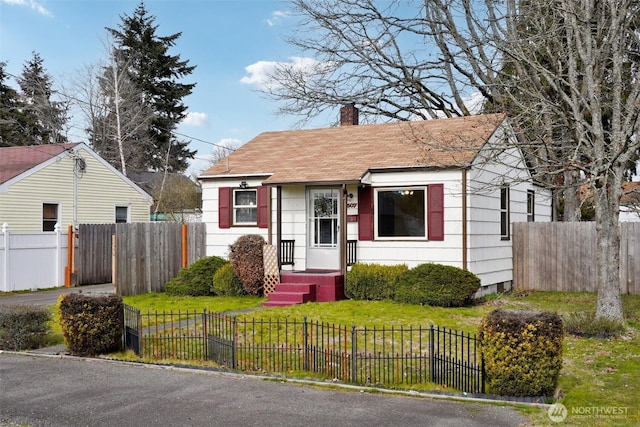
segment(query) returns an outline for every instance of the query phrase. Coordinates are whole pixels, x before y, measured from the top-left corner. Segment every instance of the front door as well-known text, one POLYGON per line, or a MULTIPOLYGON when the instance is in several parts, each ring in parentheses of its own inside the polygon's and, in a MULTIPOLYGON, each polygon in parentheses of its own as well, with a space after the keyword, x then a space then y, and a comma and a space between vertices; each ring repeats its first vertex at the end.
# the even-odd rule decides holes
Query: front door
POLYGON ((307 213, 308 221, 307 242, 307 269, 340 270, 340 192, 338 188, 310 188, 308 192, 307 213))

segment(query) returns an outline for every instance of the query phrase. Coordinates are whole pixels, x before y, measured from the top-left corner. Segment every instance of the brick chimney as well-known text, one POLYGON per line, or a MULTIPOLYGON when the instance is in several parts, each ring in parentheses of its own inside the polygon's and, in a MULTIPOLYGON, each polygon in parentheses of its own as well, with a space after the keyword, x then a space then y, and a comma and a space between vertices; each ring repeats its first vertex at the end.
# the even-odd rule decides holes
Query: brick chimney
POLYGON ((342 106, 340 110, 340 126, 358 125, 358 116, 359 110, 356 108, 354 103, 350 103, 342 106))

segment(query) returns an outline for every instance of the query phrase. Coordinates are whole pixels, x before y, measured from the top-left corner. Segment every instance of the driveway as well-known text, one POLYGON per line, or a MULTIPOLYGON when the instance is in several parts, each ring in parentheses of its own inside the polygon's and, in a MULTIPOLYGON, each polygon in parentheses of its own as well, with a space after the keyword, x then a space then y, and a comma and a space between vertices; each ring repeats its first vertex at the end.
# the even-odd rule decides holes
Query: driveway
POLYGON ((35 355, 0 352, 0 425, 57 426, 213 426, 418 426, 516 426, 525 424, 526 420, 510 407, 469 402, 458 402, 429 398, 350 390, 313 387, 277 380, 269 381, 252 376, 191 369, 171 368, 83 358, 35 355))
POLYGON ((70 293, 83 293, 89 295, 98 295, 111 294, 115 293, 115 288, 113 284, 100 284, 98 285, 92 285, 67 288, 63 287, 51 290, 20 293, 4 293, 0 292, 0 305, 28 305, 47 306, 57 304, 58 295, 70 293))

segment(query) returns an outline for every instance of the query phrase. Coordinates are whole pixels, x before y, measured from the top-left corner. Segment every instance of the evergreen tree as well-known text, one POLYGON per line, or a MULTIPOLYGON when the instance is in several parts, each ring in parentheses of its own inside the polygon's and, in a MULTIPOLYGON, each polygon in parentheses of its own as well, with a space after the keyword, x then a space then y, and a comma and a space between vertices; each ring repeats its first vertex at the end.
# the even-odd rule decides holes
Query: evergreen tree
POLYGON ((156 33, 155 17, 149 15, 142 1, 137 7, 132 16, 121 16, 122 21, 118 29, 106 28, 115 41, 116 58, 124 64, 128 64, 127 71, 132 81, 142 93, 141 102, 147 104, 154 113, 145 133, 152 143, 143 145, 145 166, 150 170, 164 170, 174 172, 182 172, 188 167, 188 160, 194 157, 195 151, 188 149, 189 141, 178 140, 173 133, 179 123, 186 115, 187 108, 181 100, 191 93, 196 84, 179 83, 181 79, 192 73, 196 66, 189 66, 187 61, 182 61, 179 55, 172 55, 167 51, 174 46, 181 33, 160 37, 156 33))
POLYGON ((20 100, 19 93, 14 89, 6 84, 7 74, 5 70, 6 62, 0 62, 0 146, 7 146, 28 145, 33 142, 26 136, 24 129, 28 120, 27 115, 20 100))
POLYGON ((20 85, 24 111, 28 114, 29 120, 26 126, 25 133, 32 140, 31 144, 46 144, 67 142, 62 130, 67 122, 67 111, 62 102, 52 100, 52 80, 43 66, 43 59, 34 51, 32 59, 24 64, 22 74, 18 79, 18 84, 20 85))

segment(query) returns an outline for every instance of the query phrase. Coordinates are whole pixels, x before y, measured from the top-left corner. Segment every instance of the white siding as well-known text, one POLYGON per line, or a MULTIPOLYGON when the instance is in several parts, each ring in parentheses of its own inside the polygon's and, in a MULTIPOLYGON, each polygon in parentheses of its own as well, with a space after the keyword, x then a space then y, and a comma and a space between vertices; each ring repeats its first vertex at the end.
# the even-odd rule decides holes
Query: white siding
MULTIPOLYGON (((42 231, 42 203, 59 204, 59 222, 63 228, 74 223, 74 160, 72 156, 66 155, 9 186, 7 192, 0 192, 0 225, 7 222, 12 230, 29 231, 42 231)), ((79 223, 115 223, 115 206, 128 206, 130 222, 142 222, 149 221, 150 198, 142 194, 139 190, 85 150, 80 149, 79 153, 86 163, 86 171, 77 178, 77 218, 79 223)))

